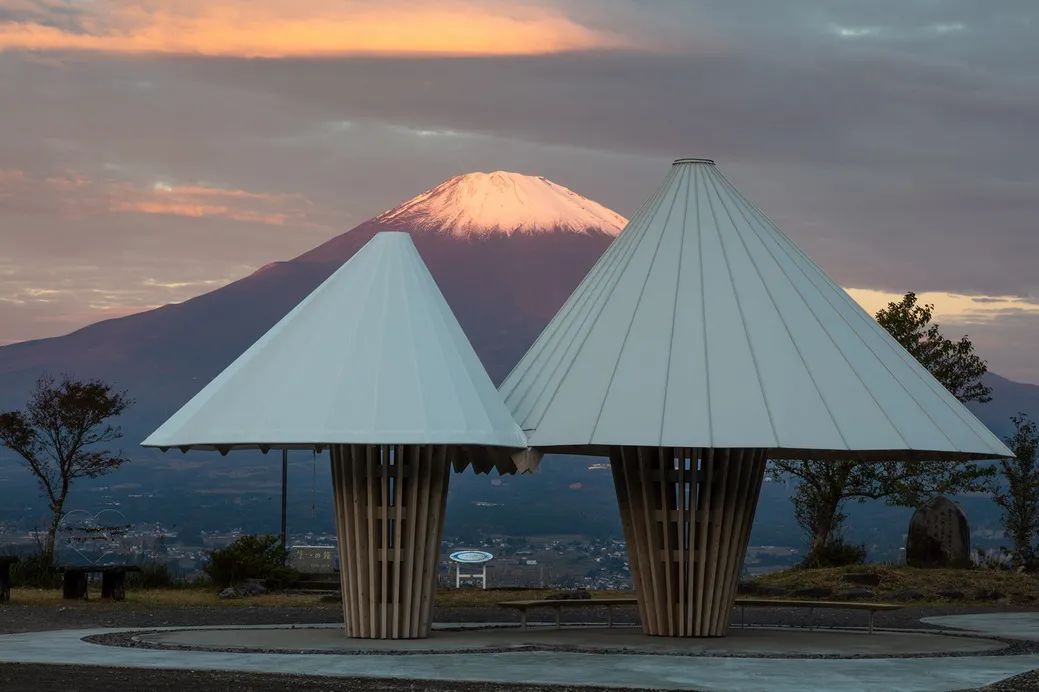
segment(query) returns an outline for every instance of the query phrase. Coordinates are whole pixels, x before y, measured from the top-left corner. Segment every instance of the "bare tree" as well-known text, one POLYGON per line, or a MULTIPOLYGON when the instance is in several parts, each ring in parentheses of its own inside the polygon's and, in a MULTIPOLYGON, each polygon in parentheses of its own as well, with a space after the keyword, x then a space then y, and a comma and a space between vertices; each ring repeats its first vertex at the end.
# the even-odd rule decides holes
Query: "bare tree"
POLYGON ((112 471, 128 461, 122 454, 98 447, 122 438, 121 429, 109 422, 133 403, 124 392, 114 392, 110 385, 98 380, 76 381, 65 375, 58 382, 46 375, 40 378, 24 410, 0 413, 0 442, 20 456, 25 466, 33 473, 49 503, 51 519, 43 546, 43 554, 49 564, 53 560, 56 532, 65 513, 65 506, 74 478, 94 478, 112 471))

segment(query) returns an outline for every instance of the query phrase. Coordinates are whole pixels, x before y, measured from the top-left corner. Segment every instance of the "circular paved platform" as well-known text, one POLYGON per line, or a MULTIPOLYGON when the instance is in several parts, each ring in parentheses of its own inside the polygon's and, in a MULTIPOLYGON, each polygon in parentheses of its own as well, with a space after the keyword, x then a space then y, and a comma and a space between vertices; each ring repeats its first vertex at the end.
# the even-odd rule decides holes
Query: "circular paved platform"
POLYGON ((953 637, 936 632, 879 632, 871 637, 863 632, 734 629, 732 637, 722 640, 645 639, 635 630, 572 629, 494 630, 457 627, 441 629, 433 639, 408 642, 362 642, 369 650, 338 648, 358 643, 342 636, 340 627, 307 625, 294 629, 284 626, 139 629, 103 628, 0 634, 0 663, 23 663, 305 675, 357 679, 389 677, 414 681, 464 681, 483 684, 528 684, 747 692, 766 688, 773 692, 801 692, 809 679, 813 688, 837 692, 942 692, 982 687, 1039 668, 1039 657, 1030 641, 998 649, 1009 628, 1016 633, 1039 632, 1039 612, 956 617, 956 625, 976 631, 953 637), (288 638, 297 646, 271 654, 263 647, 288 638), (511 648, 495 648, 501 639, 510 640, 511 648), (125 646, 99 645, 120 638, 125 646), (459 644, 482 647, 468 654, 459 644), (796 653, 811 645, 811 657, 796 653), (210 647, 187 650, 180 646, 195 647, 208 642, 210 647), (821 653, 841 648, 838 656, 821 653), (602 648, 583 649, 590 642, 602 648), (431 654, 429 645, 443 647, 431 654), (306 640, 311 648, 299 650, 306 640))
POLYGON ((954 636, 937 632, 883 631, 872 634, 857 631, 747 628, 734 628, 728 637, 707 639, 680 639, 646 636, 636 629, 620 628, 595 628, 535 629, 495 628, 436 630, 428 639, 406 640, 371 640, 346 638, 339 626, 255 627, 180 629, 134 634, 131 641, 149 647, 185 650, 284 653, 362 654, 440 654, 507 652, 535 650, 622 654, 652 654, 676 656, 743 656, 784 658, 807 657, 891 657, 976 654, 993 652, 1005 648, 1005 643, 980 636, 954 636))

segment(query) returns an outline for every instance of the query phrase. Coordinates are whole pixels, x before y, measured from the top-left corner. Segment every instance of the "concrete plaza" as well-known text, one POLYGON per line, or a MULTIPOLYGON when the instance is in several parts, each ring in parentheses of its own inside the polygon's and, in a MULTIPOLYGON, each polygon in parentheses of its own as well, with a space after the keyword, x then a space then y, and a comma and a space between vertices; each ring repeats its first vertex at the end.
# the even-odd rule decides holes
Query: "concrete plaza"
POLYGON ((296 629, 280 626, 149 629, 137 636, 148 648, 109 646, 83 640, 87 637, 134 630, 105 628, 0 635, 0 662, 279 673, 360 678, 391 678, 705 690, 900 690, 941 691, 980 687, 1039 667, 1039 654, 999 655, 1004 644, 987 637, 1008 637, 1039 640, 1039 612, 929 618, 929 624, 958 629, 942 631, 882 631, 873 635, 839 630, 735 629, 728 639, 678 641, 668 638, 648 638, 630 629, 575 628, 571 629, 446 629, 423 641, 376 642, 344 639, 339 627, 301 626, 296 629), (286 650, 286 642, 307 653, 266 653, 286 650), (149 648, 156 646, 199 647, 203 650, 149 648), (807 655, 836 655, 844 658, 803 658, 807 655))

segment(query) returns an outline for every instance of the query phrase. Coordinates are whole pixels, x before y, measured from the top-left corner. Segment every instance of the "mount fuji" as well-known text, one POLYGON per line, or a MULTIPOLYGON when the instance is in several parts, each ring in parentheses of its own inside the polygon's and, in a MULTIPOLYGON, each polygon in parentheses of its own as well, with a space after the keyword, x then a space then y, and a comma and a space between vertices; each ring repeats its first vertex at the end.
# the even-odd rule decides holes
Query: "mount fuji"
MULTIPOLYGON (((141 511, 167 523, 169 514, 182 515, 185 492, 200 525, 249 526, 252 514, 275 520, 277 511, 245 507, 277 495, 277 460, 243 452, 223 459, 207 454, 164 454, 136 447, 139 442, 380 231, 408 231, 492 379, 499 383, 624 225, 624 217, 546 178, 502 171, 456 176, 292 259, 272 263, 231 284, 186 301, 84 327, 68 335, 0 346, 0 411, 22 406, 36 379, 44 372, 102 379, 127 392, 136 402, 120 421, 125 433, 123 445, 135 461, 111 476, 83 483, 126 507, 125 492, 152 498, 141 511), (112 493, 110 483, 127 489, 112 493)), ((15 487, 25 487, 27 502, 32 496, 30 476, 0 447, 0 520, 22 521, 43 506, 33 497, 34 510, 2 511, 15 487)), ((308 465, 304 481, 289 479, 298 489, 303 482, 322 503, 330 497, 325 481, 312 482, 308 465)), ((492 491, 502 495, 503 485, 513 485, 520 493, 538 492, 521 480, 497 479, 492 491)), ((458 479, 452 501, 472 508, 466 480, 458 479)), ((480 493, 489 489, 485 476, 479 482, 480 493)), ((479 495, 489 506, 499 501, 479 495)), ((607 475, 602 474, 612 503, 607 475)))
POLYGON ((93 324, 63 336, 0 346, 0 407, 19 406, 39 374, 68 372, 79 377, 99 377, 127 390, 137 402, 123 424, 133 442, 168 416, 379 231, 408 231, 493 379, 500 380, 627 221, 622 216, 543 177, 500 171, 456 176, 293 259, 269 264, 242 279, 184 302, 93 324))

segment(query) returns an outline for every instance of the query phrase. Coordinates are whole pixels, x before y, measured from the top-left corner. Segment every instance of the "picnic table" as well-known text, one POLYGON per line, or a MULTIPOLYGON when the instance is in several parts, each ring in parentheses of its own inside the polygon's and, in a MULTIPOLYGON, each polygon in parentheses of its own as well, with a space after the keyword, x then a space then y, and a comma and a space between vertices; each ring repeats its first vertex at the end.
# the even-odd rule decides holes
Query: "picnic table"
POLYGON ((0 556, 0 603, 10 601, 10 591, 11 587, 10 574, 10 566, 14 563, 18 561, 18 557, 14 556, 0 556))
MULTIPOLYGON (((741 597, 735 599, 734 606, 741 608, 741 623, 746 607, 785 607, 810 608, 809 617, 810 627, 814 629, 812 618, 816 609, 843 609, 868 611, 867 630, 872 635, 874 627, 874 616, 876 612, 896 610, 904 607, 897 604, 850 601, 830 601, 741 597)), ((613 627, 613 606, 637 606, 637 597, 616 597, 611 598, 561 599, 520 600, 498 602, 498 606, 520 610, 522 627, 527 628, 527 610, 534 608, 554 608, 556 627, 561 627, 561 612, 563 607, 607 607, 608 627, 613 627)))
POLYGON ((88 578, 90 574, 100 574, 102 582, 101 587, 101 598, 121 601, 125 599, 125 577, 128 572, 140 572, 141 568, 136 565, 94 565, 90 566, 70 566, 60 567, 59 571, 63 573, 63 599, 70 600, 88 600, 88 578))

